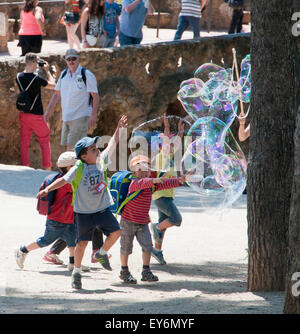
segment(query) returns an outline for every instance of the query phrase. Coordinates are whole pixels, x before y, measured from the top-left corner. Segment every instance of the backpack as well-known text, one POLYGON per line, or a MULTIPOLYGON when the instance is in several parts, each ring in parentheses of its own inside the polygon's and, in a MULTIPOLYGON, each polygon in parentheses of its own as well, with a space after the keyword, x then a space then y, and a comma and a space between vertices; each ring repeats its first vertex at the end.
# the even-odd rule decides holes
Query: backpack
MULTIPOLYGON (((47 194, 47 196, 38 199, 37 206, 37 211, 42 215, 46 215, 50 214, 52 205, 53 205, 55 200, 56 190, 53 190, 47 194)), ((44 189, 49 185, 55 181, 57 179, 63 175, 62 173, 55 173, 47 176, 42 183, 39 190, 40 191, 44 189)))
POLYGON ((17 75, 17 80, 20 88, 20 92, 17 96, 16 103, 16 108, 20 111, 27 113, 31 112, 37 99, 39 94, 32 100, 32 99, 28 93, 27 91, 33 82, 37 77, 36 74, 34 77, 25 89, 23 87, 19 79, 20 72, 17 75))
POLYGON ((227 2, 230 7, 234 8, 238 8, 243 6, 243 2, 245 1, 241 0, 228 0, 228 2, 227 2))
MULTIPOLYGON (((82 67, 81 72, 82 79, 85 85, 86 85, 86 68, 82 67)), ((62 72, 61 79, 61 80, 66 76, 67 72, 68 69, 66 69, 62 72)), ((89 105, 93 104, 92 103, 92 96, 90 93, 89 100, 89 105)))
POLYGON ((137 197, 143 190, 138 190, 132 193, 128 194, 128 191, 130 183, 134 177, 131 172, 127 171, 120 171, 112 175, 109 185, 110 192, 114 200, 114 204, 109 207, 112 213, 118 214, 122 213, 125 205, 131 200, 137 197))

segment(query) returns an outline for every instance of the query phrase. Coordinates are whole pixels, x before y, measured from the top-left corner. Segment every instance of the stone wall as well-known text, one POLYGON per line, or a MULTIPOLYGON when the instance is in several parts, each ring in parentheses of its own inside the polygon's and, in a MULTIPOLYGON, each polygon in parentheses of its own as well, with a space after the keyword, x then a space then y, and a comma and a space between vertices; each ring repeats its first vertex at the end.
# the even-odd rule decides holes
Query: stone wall
MULTIPOLYGON (((149 45, 132 46, 107 49, 91 49, 81 53, 81 64, 94 72, 97 78, 100 97, 99 118, 97 128, 90 135, 112 135, 121 114, 127 114, 129 123, 129 131, 140 122, 158 117, 164 113, 182 116, 187 116, 177 98, 177 94, 181 82, 192 77, 195 70, 203 63, 212 62, 220 64, 223 58, 226 67, 232 67, 232 47, 236 49, 239 63, 244 56, 250 52, 250 36, 246 34, 234 35, 164 43, 149 45)), ((21 64, 19 59, 11 57, 1 57, 0 62, 0 93, 2 97, 0 101, 0 163, 11 164, 19 164, 20 153, 18 112, 15 107, 15 102, 18 91, 15 79, 17 73, 23 70, 24 64, 21 64)), ((61 109, 59 103, 50 117, 51 135, 52 161, 54 165, 58 156, 64 149, 60 146, 61 120, 61 109)), ((63 54, 45 54, 41 56, 57 68, 57 76, 66 67, 63 54)), ((39 145, 35 137, 33 136, 30 151, 31 165, 36 168, 41 166, 41 157, 39 145)), ((53 93, 44 89, 42 95, 45 109, 53 93)))
MULTIPOLYGON (((43 11, 45 19, 45 28, 46 34, 45 39, 66 39, 66 31, 65 26, 59 23, 65 9, 64 1, 40 1, 39 6, 43 8, 43 11)), ((1 3, 7 3, 13 1, 5 0, 0 0, 0 8, 0 12, 5 12, 11 21, 11 25, 13 26, 14 38, 18 38, 19 23, 18 21, 20 18, 20 12, 24 6, 20 4, 1 5, 1 3)))
MULTIPOLYGON (((222 0, 207 0, 207 4, 202 16, 201 23, 201 29, 207 29, 209 24, 209 16, 210 10, 211 12, 211 17, 210 28, 213 30, 227 30, 230 24, 231 20, 232 12, 228 5, 222 0), (211 6, 211 11, 210 7, 211 6)), ((157 11, 159 6, 159 2, 161 2, 161 11, 165 13, 170 13, 171 15, 170 24, 169 28, 176 28, 177 26, 178 15, 179 15, 181 8, 181 0, 151 0, 156 11, 157 11)), ((245 0, 245 10, 250 11, 250 0, 245 0)))

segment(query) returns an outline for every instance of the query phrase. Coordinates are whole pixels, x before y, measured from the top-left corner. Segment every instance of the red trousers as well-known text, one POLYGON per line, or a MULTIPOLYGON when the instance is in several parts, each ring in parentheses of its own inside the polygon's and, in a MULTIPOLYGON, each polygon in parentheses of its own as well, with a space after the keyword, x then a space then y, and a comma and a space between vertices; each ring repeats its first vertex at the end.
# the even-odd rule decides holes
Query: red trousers
POLYGON ((36 135, 40 145, 42 153, 42 164, 43 168, 47 168, 51 167, 51 159, 50 136, 50 129, 48 123, 45 122, 43 115, 34 115, 34 114, 19 112, 20 130, 20 138, 21 160, 21 164, 25 166, 29 166, 29 148, 31 139, 33 132, 36 135))

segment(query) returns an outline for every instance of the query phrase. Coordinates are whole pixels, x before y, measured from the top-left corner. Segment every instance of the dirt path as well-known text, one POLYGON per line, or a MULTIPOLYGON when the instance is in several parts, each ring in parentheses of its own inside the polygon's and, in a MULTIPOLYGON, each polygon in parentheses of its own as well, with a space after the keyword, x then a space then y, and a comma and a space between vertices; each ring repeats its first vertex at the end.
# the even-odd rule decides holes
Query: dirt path
MULTIPOLYGON (((1 259, 0 280, 0 314, 15 313, 89 313, 112 314, 183 314, 228 313, 232 314, 251 313, 282 313, 284 298, 284 293, 247 293, 247 250, 246 195, 243 195, 233 209, 220 215, 203 212, 199 207, 196 195, 187 188, 177 189, 176 202, 183 216, 182 226, 168 231, 164 245, 164 252, 168 265, 162 266, 152 260, 152 271, 159 276, 159 283, 145 283, 140 281, 140 276, 142 264, 140 247, 136 243, 129 264, 132 273, 138 280, 138 285, 128 286, 121 283, 118 277, 120 266, 118 243, 111 250, 112 257, 111 264, 114 270, 110 272, 104 270, 97 264, 90 264, 91 244, 87 249, 83 263, 91 266, 91 271, 83 274, 83 288, 80 292, 71 289, 71 274, 65 266, 57 266, 43 263, 42 257, 46 249, 35 250, 27 257, 24 270, 18 269, 14 257, 14 249, 23 244, 27 244, 43 234, 45 219, 35 211, 36 202, 35 195, 40 184, 47 172, 23 167, 0 165, 0 201, 1 205, 0 244, 1 259)), ((60 257, 67 263, 68 252, 64 251, 60 257)), ((151 217, 155 221, 157 215, 154 206, 151 211, 151 217)))

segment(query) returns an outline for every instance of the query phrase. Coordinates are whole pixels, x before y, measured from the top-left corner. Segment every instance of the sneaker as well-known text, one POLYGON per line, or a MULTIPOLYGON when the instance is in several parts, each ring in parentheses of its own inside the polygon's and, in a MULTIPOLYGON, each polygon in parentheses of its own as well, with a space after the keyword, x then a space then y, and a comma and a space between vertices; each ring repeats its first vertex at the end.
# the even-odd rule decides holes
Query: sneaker
MULTIPOLYGON (((100 250, 98 249, 92 251, 91 259, 91 263, 98 263, 98 261, 95 257, 95 253, 100 250)), ((112 255, 108 253, 108 257, 109 259, 113 256, 112 255)))
POLYGON ((163 236, 163 232, 158 229, 158 223, 152 223, 151 226, 151 228, 154 240, 159 244, 162 244, 163 236))
POLYGON ((112 271, 112 269, 110 265, 109 259, 107 254, 102 255, 101 256, 100 251, 97 251, 94 255, 98 262, 100 262, 104 269, 111 271, 112 271))
POLYGON ((159 251, 153 248, 151 252, 151 256, 155 258, 159 263, 159 264, 164 265, 166 265, 167 264, 163 256, 163 254, 162 250, 159 251))
POLYGON ((23 269, 24 267, 24 262, 26 258, 27 254, 27 253, 22 252, 20 249, 16 249, 15 252, 15 258, 16 262, 20 269, 23 269))
MULTIPOLYGON (((90 270, 91 269, 87 266, 83 265, 81 265, 81 270, 84 272, 89 272, 90 270)), ((74 264, 68 263, 68 267, 67 267, 69 271, 73 271, 74 267, 74 264)))
POLYGON ((137 281, 131 274, 128 270, 121 270, 120 272, 120 276, 119 276, 121 280, 122 280, 126 283, 133 284, 137 284, 137 281))
POLYGON ((72 275, 72 288, 77 289, 81 289, 82 287, 81 278, 81 274, 79 273, 75 273, 73 274, 72 275))
POLYGON ((49 251, 44 255, 43 259, 48 262, 59 265, 62 265, 64 262, 60 259, 59 259, 57 255, 49 251))
POLYGON ((153 274, 150 270, 147 270, 142 272, 142 276, 141 281, 143 281, 154 282, 159 280, 157 276, 153 274))

